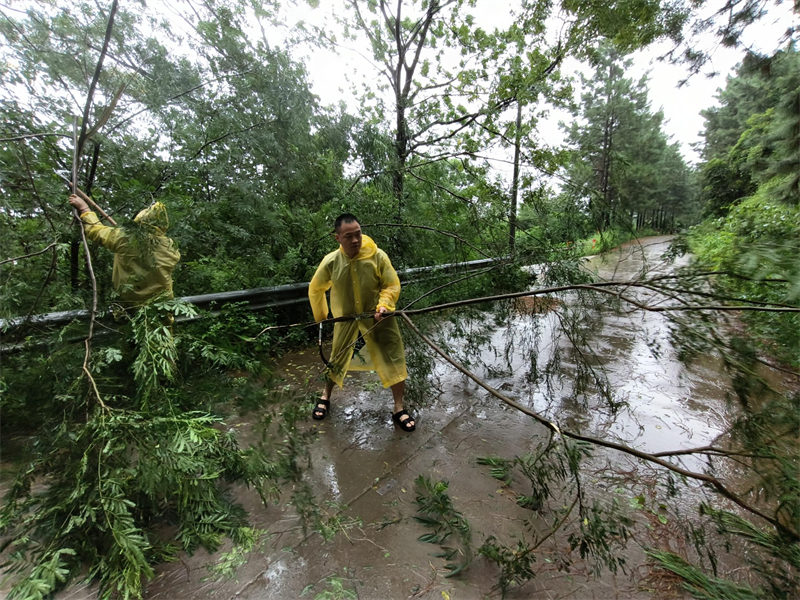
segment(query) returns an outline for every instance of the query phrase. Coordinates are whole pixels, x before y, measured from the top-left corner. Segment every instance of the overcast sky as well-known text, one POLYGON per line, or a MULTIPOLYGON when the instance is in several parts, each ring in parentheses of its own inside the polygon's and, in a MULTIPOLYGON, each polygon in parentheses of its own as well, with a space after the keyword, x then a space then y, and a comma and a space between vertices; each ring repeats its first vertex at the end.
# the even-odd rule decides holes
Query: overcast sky
MULTIPOLYGON (((678 82, 685 78, 685 69, 657 61, 658 57, 670 48, 669 43, 658 44, 633 55, 634 65, 627 75, 639 79, 645 72, 650 71, 650 99, 653 110, 663 109, 667 120, 666 131, 676 141, 680 143, 685 157, 691 162, 697 162, 698 156, 690 145, 700 141, 699 134, 704 125, 699 111, 712 105, 717 88, 724 87, 726 75, 730 74, 743 55, 742 51, 721 47, 713 36, 698 41, 702 46, 713 51, 712 61, 707 70, 718 72, 712 79, 702 75, 695 76, 684 87, 678 88, 678 82)), ((295 48, 294 55, 306 63, 314 91, 326 105, 345 101, 352 112, 358 108, 345 79, 345 75, 354 81, 377 81, 376 71, 364 58, 354 51, 340 50, 339 55, 316 48, 295 48)), ((791 2, 786 2, 780 7, 770 7, 769 15, 746 31, 745 43, 760 51, 771 52, 775 50, 779 40, 790 24, 798 25, 798 16, 791 11, 791 2)), ((476 17, 476 24, 488 31, 508 25, 511 7, 518 4, 512 0, 478 0, 476 7, 470 10, 476 17)), ((343 0, 321 0, 318 8, 299 6, 287 17, 287 26, 301 20, 334 30, 336 26, 332 13, 343 10, 343 0)), ((557 122, 569 117, 563 113, 556 113, 548 121, 540 123, 540 136, 550 144, 559 144, 563 136, 557 122)), ((563 68, 564 73, 573 73, 584 67, 576 61, 566 61, 563 68)), ((713 11, 723 4, 723 0, 708 2, 708 10, 713 11)), ((359 48, 364 55, 370 52, 366 43, 359 48)))
MULTIPOLYGON (((650 100, 653 110, 663 109, 666 119, 665 129, 672 139, 680 143, 685 158, 694 164, 698 159, 698 153, 690 146, 701 141, 699 134, 704 126, 700 111, 715 104, 714 96, 718 88, 725 86, 725 79, 744 55, 742 50, 721 47, 714 35, 709 34, 696 42, 704 49, 712 51, 712 59, 706 70, 716 72, 716 76, 695 75, 684 87, 678 88, 678 82, 685 78, 685 68, 657 61, 671 46, 667 43, 657 44, 633 55, 634 65, 626 75, 637 79, 649 71, 650 100)), ((366 58, 371 58, 368 41, 364 39, 351 43, 353 50, 340 49, 338 54, 309 44, 292 47, 293 57, 305 63, 313 90, 324 104, 346 103, 351 113, 357 113, 359 105, 353 95, 347 79, 355 83, 365 82, 377 93, 378 72, 366 58)), ((282 45, 295 23, 302 21, 322 27, 342 38, 333 15, 344 10, 344 0, 319 0, 317 8, 311 8, 306 0, 296 0, 296 3, 282 2, 284 27, 269 27, 267 36, 274 45, 282 45)), ((792 11, 793 1, 785 1, 777 8, 771 0, 765 0, 768 15, 745 31, 744 43, 757 51, 770 53, 777 49, 789 25, 800 26, 800 17, 792 11)), ((518 4, 518 0, 477 0, 476 6, 468 9, 476 18, 476 25, 487 31, 509 27, 512 8, 518 4)), ((546 143, 556 146, 563 142, 563 133, 558 125, 559 121, 569 119, 569 113, 553 111, 550 118, 539 122, 537 134, 546 143)), ((183 4, 168 2, 158 3, 150 2, 147 7, 166 18, 174 29, 182 29, 186 25, 175 11, 183 4)), ((589 76, 590 68, 568 58, 562 66, 562 73, 576 75, 579 69, 589 76)), ((724 5, 725 0, 710 0, 704 8, 710 15, 724 5)), ((504 173, 512 167, 498 161, 493 167, 504 173)), ((261 37, 261 31, 258 23, 254 23, 250 35, 261 37)), ((20 8, 37 2, 21 0, 13 4, 20 8)), ((393 105, 389 98, 386 106, 393 105)))

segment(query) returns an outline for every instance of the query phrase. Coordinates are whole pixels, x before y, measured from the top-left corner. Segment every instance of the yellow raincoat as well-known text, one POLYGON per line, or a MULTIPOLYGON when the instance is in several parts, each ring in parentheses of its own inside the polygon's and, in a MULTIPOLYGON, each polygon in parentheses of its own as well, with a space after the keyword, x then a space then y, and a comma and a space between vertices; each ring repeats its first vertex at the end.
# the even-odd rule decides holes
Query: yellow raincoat
POLYGON ((119 228, 104 226, 93 211, 79 215, 84 224, 87 238, 102 245, 109 250, 115 253, 112 276, 112 283, 123 304, 131 307, 140 306, 159 296, 173 297, 172 273, 181 256, 172 240, 164 235, 169 225, 169 221, 165 206, 158 202, 138 213, 134 220, 140 225, 142 232, 141 238, 119 228))
MULTIPOLYGON (((386 253, 378 248, 371 238, 364 235, 359 253, 351 261, 341 247, 323 258, 309 285, 309 298, 315 319, 318 323, 328 317, 328 303, 324 292, 331 288, 330 300, 331 310, 334 317, 368 312, 373 313, 382 305, 389 311, 394 311, 400 294, 400 281, 386 253)), ((407 373, 403 342, 396 319, 392 317, 377 322, 371 316, 367 319, 335 323, 329 373, 329 378, 341 387, 347 370, 376 370, 384 387, 387 388, 406 379, 407 373), (352 345, 361 332, 367 346, 353 356, 352 345)))

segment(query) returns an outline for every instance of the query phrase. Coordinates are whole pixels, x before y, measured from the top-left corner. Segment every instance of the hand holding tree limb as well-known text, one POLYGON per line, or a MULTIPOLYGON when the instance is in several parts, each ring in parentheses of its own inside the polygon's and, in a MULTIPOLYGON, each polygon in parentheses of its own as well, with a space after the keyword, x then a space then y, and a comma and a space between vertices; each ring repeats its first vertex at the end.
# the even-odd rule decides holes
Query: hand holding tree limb
POLYGON ((78 214, 82 214, 90 210, 88 204, 82 199, 78 196, 74 194, 69 196, 69 202, 73 208, 77 210, 78 214))

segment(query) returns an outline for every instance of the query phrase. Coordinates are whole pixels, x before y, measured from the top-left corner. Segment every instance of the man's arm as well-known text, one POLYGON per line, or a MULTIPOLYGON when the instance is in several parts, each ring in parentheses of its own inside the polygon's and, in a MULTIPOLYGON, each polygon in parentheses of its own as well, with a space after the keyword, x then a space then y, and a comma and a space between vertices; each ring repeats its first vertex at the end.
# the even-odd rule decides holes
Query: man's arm
POLYGON ((380 289, 379 300, 376 309, 376 319, 380 320, 379 314, 385 312, 391 312, 395 311, 397 301, 399 298, 401 287, 399 279, 388 257, 385 253, 381 252, 379 260, 380 277, 381 291, 380 289))
POLYGON ((99 243, 112 252, 116 252, 119 248, 125 236, 118 228, 109 227, 101 224, 96 214, 89 210, 88 204, 76 195, 69 196, 69 202, 77 211, 84 226, 87 238, 94 242, 99 243))
POLYGON ((309 285, 308 294, 315 321, 319 322, 327 318, 329 310, 325 293, 332 285, 330 274, 329 266, 324 260, 317 269, 309 285))

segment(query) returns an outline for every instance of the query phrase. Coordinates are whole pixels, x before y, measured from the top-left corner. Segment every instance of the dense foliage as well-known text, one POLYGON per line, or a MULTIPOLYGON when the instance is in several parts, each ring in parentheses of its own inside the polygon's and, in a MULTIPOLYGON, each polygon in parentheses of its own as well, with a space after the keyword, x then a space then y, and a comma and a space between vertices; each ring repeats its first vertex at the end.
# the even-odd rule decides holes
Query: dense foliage
POLYGON ((214 552, 228 536, 235 541, 246 540, 250 530, 243 510, 229 497, 228 484, 238 481, 256 489, 265 503, 276 499, 281 480, 297 478, 294 461, 308 439, 292 428, 306 408, 305 399, 270 396, 269 389, 244 386, 225 375, 228 370, 249 367, 255 374, 264 373, 261 365, 240 352, 220 348, 227 340, 201 327, 189 327, 173 338, 166 315, 195 316, 194 308, 175 300, 143 307, 129 322, 118 324, 122 335, 111 345, 96 347, 92 364, 93 380, 47 376, 79 370, 84 348, 68 345, 55 352, 39 351, 4 358, 4 396, 17 400, 3 405, 4 425, 10 433, 34 433, 33 443, 18 456, 19 469, 0 510, 0 526, 5 533, 6 569, 21 576, 8 597, 35 598, 48 596, 89 564, 89 579, 99 579, 101 596, 140 597, 143 583, 153 576, 153 565, 201 547, 214 552), (227 391, 256 401, 265 409, 266 424, 278 414, 279 433, 271 442, 241 449, 233 432, 223 429, 219 396, 227 391), (174 522, 178 528, 173 540, 163 540, 161 527, 174 522), (29 403, 38 400, 39 411, 32 418, 29 403), (38 391, 27 391, 34 379, 38 391))
MULTIPOLYGON (((719 283, 721 292, 758 301, 793 304, 800 298, 800 265, 796 259, 800 250, 800 190, 798 186, 800 151, 800 56, 792 44, 770 57, 749 56, 719 94, 720 106, 705 111, 706 122, 704 154, 706 161, 700 167, 702 187, 701 195, 709 218, 689 235, 690 247, 710 269, 737 273, 745 277, 722 279, 719 283)), ((787 363, 800 365, 800 318, 796 315, 755 314, 744 316, 756 339, 787 363)))

